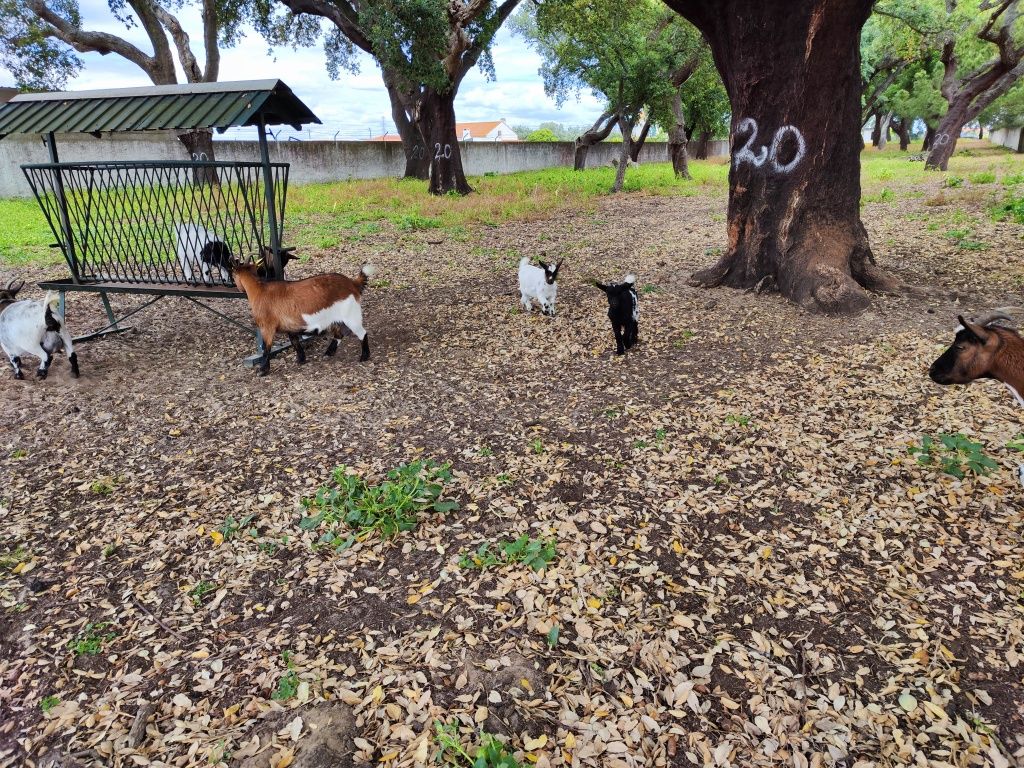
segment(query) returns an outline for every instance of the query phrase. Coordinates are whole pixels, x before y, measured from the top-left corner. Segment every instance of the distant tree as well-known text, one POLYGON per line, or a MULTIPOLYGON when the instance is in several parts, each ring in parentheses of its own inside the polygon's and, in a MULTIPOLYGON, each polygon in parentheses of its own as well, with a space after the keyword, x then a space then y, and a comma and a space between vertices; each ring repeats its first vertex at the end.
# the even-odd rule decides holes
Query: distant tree
POLYGON ((307 45, 318 38, 319 28, 309 23, 309 17, 323 17, 334 25, 324 39, 329 74, 336 78, 342 69, 357 71, 356 49, 367 52, 377 61, 392 104, 392 115, 406 154, 406 176, 429 177, 429 190, 437 195, 455 191, 463 195, 471 191, 463 170, 460 148, 455 131, 454 101, 464 76, 478 65, 491 80, 495 76, 490 51, 496 33, 521 0, 350 0, 278 0, 292 15, 281 16, 261 0, 254 0, 253 13, 257 26, 270 41, 307 45))
POLYGON ((994 102, 979 115, 980 126, 987 126, 991 129, 1012 128, 1024 125, 1024 79, 1016 84, 1005 94, 994 102))
MULTIPOLYGON (((216 82, 219 76, 220 48, 233 46, 240 37, 241 16, 238 7, 224 0, 202 0, 198 2, 139 0, 108 0, 110 19, 97 23, 98 29, 85 29, 77 0, 0 0, 0 16, 4 21, 0 34, 0 62, 14 73, 19 87, 26 90, 59 90, 82 69, 85 63, 78 53, 114 54, 132 63, 144 72, 156 86, 179 83, 177 68, 181 69, 188 83, 216 82), (201 14, 205 60, 202 66, 192 49, 190 38, 173 11, 201 14), (118 25, 127 29, 141 27, 149 41, 150 51, 144 51, 125 38, 104 30, 118 25)), ((214 159, 214 145, 210 131, 184 132, 178 137, 191 156, 214 159)))
POLYGON ((927 150, 930 146, 937 126, 948 107, 939 89, 942 75, 942 67, 940 63, 925 60, 916 64, 904 71, 899 80, 891 87, 888 101, 893 111, 905 125, 911 123, 917 118, 925 122, 926 130, 923 149, 927 150))
POLYGON ((525 141, 532 142, 555 142, 559 141, 559 137, 554 131, 549 128, 540 128, 531 132, 525 137, 525 141))
POLYGON ((717 264, 692 276, 693 284, 757 289, 776 288, 785 296, 808 309, 830 313, 858 312, 869 303, 867 289, 894 289, 899 285, 875 266, 865 229, 860 219, 860 134, 863 84, 860 66, 860 35, 874 0, 666 0, 669 6, 691 21, 706 38, 730 99, 733 152, 729 179, 728 248, 717 264))

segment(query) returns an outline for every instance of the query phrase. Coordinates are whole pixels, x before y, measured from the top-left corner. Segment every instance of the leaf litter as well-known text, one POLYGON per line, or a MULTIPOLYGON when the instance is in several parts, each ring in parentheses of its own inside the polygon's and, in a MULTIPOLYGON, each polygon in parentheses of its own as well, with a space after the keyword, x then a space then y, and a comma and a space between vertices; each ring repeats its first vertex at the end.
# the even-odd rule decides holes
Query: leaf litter
MULTIPOLYGON (((1020 259, 981 274, 987 255, 957 249, 910 217, 930 214, 922 199, 864 207, 879 263, 930 292, 877 298, 868 314, 847 322, 808 316, 779 298, 689 288, 685 278, 721 245, 723 204, 715 198, 632 196, 602 202, 595 211, 479 229, 468 240, 382 230, 341 251, 315 252, 304 270, 353 269, 372 259, 390 284, 368 291, 365 308, 375 357, 361 365, 349 345, 334 360, 278 358, 267 380, 236 364, 251 341, 186 306, 163 304, 139 316, 134 332, 83 346, 82 379, 72 381, 58 362, 46 383, 4 381, 0 462, 4 529, 0 536, 0 764, 23 766, 423 766, 439 755, 438 722, 467 747, 493 735, 522 763, 542 766, 1009 766, 1024 762, 1024 503, 1015 475, 1021 416, 999 386, 939 389, 924 376, 960 312, 1020 302, 1020 259), (323 546, 303 507, 339 468, 375 484, 400 465, 429 460, 452 463, 443 491, 459 508, 428 509, 394 537, 360 535, 344 547, 323 546), (616 359, 601 297, 586 281, 636 271, 643 285, 640 347, 616 359), (526 315, 516 308, 514 266, 520 255, 565 255, 557 318, 526 315), (924 434, 961 434, 980 444, 997 466, 989 473, 955 478, 907 453, 924 434), (557 542, 557 556, 535 568, 514 561, 460 568, 460 556, 517 541, 557 542), (70 646, 102 625, 98 653, 74 654, 70 646)), ((1020 252, 1020 226, 978 223, 977 236, 1020 252)), ((71 321, 80 329, 100 324, 101 312, 85 298, 71 297, 71 321)))

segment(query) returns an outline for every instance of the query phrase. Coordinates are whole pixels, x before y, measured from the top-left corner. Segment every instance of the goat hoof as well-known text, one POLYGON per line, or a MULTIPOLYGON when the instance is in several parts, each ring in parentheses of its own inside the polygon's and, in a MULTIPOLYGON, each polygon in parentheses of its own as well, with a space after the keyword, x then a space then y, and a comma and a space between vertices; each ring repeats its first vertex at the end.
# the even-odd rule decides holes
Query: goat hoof
POLYGON ((14 373, 14 378, 17 380, 23 380, 24 378, 24 374, 20 371, 18 371, 14 373))
POLYGON ((46 380, 48 373, 45 369, 41 369, 37 371, 37 379, 42 380, 46 380))
POLYGON ((268 375, 269 371, 269 369, 264 369, 262 368, 257 370, 257 376, 262 377, 268 375))

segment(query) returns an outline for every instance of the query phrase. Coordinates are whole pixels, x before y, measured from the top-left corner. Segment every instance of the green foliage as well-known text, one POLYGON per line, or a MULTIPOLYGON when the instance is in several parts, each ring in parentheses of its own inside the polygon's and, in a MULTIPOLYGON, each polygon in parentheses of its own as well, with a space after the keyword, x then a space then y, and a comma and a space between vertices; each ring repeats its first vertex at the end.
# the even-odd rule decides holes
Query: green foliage
POLYGON ((48 695, 41 700, 39 705, 42 712, 46 713, 55 707, 60 704, 60 697, 56 695, 48 695))
POLYGON ((915 456, 919 464, 929 466, 938 464, 945 473, 961 479, 965 478, 968 471, 976 475, 986 475, 999 466, 985 454, 982 445, 971 440, 961 433, 955 434, 941 434, 937 443, 930 435, 923 435, 920 445, 913 445, 908 448, 908 453, 915 456))
MULTIPOLYGON (((50 24, 43 21, 34 13, 29 0, 0 0, 0 16, 3 20, 0 30, 0 69, 6 68, 13 74, 18 88, 31 91, 46 90, 61 90, 81 69, 83 64, 72 48, 47 35, 50 24)), ((77 0, 54 0, 48 4, 51 9, 74 26, 81 25, 81 16, 77 0)))
POLYGON ((992 171, 985 171, 972 174, 968 177, 972 184, 985 184, 994 183, 996 180, 996 174, 992 171))
POLYGON ((69 641, 68 646, 75 656, 86 655, 96 655, 100 653, 104 645, 116 638, 116 633, 112 631, 104 631, 110 626, 110 622, 99 622, 97 623, 88 623, 83 629, 73 640, 69 641))
POLYGON ((308 531, 325 528, 316 543, 320 546, 330 546, 340 551, 375 532, 387 540, 401 532, 413 530, 419 524, 419 515, 428 510, 443 513, 459 508, 456 501, 441 499, 445 483, 451 480, 450 464, 437 464, 427 459, 398 466, 388 472, 385 481, 373 486, 359 476, 349 473, 344 465, 335 469, 332 476, 333 484, 321 486, 314 497, 303 499, 301 503, 307 514, 300 521, 300 529, 308 531))
POLYGON ((249 525, 255 518, 255 514, 249 514, 237 521, 231 514, 227 517, 221 527, 217 529, 223 537, 223 541, 228 541, 243 531, 252 537, 258 536, 258 529, 254 526, 249 525))
POLYGON ((554 648, 557 646, 560 634, 560 628, 556 623, 548 633, 546 640, 549 647, 554 648))
POLYGON ((749 425, 751 419, 749 415, 735 414, 729 414, 726 418, 726 423, 745 427, 749 425))
POLYGON ((217 589, 217 584, 213 582, 205 580, 201 580, 187 593, 192 599, 193 605, 197 606, 201 605, 204 597, 217 589))
POLYGON ((964 178, 959 176, 953 175, 949 175, 945 180, 943 185, 947 188, 958 188, 963 186, 964 182, 964 178))
POLYGON ((17 460, 22 459, 28 457, 28 451, 24 449, 16 449, 10 452, 10 459, 17 460))
POLYGON ((21 563, 31 559, 31 552, 22 545, 18 545, 14 551, 0 555, 0 568, 11 571, 21 563))
POLYGON ((115 490, 117 483, 117 478, 105 477, 94 481, 89 485, 90 492, 96 495, 109 495, 115 490))
POLYGON ((990 210, 993 219, 997 221, 1011 220, 1019 224, 1024 224, 1024 194, 1018 194, 1014 189, 1008 189, 1002 200, 993 205, 990 210))
POLYGON ((523 768, 519 762, 502 742, 494 736, 485 732, 480 732, 478 745, 463 748, 457 720, 447 723, 440 720, 434 720, 434 735, 438 750, 434 757, 434 762, 449 768, 523 768))
POLYGON ((1011 450, 1019 452, 1024 452, 1024 433, 1021 433, 1007 443, 1006 447, 1011 450))
POLYGON ((531 132, 525 137, 525 141, 530 142, 556 142, 560 140, 553 130, 546 128, 541 128, 531 132))
POLYGON ((950 239, 959 249, 964 250, 980 251, 988 248, 987 244, 979 240, 975 240, 973 231, 969 229, 951 229, 946 232, 946 237, 950 239))
POLYGON ((285 673, 279 678, 277 688, 272 694, 271 698, 276 701, 287 701, 295 697, 297 693, 300 681, 291 658, 291 653, 285 649, 282 653, 282 659, 286 667, 285 673))
POLYGON ((556 543, 554 539, 544 541, 533 539, 525 534, 514 541, 499 541, 492 552, 490 543, 486 542, 480 545, 475 552, 460 554, 459 566, 463 568, 476 568, 485 569, 493 566, 523 563, 537 572, 545 568, 556 558, 556 543))
POLYGON ((534 454, 540 454, 544 453, 544 447, 543 443, 540 439, 536 439, 530 443, 530 447, 534 454))

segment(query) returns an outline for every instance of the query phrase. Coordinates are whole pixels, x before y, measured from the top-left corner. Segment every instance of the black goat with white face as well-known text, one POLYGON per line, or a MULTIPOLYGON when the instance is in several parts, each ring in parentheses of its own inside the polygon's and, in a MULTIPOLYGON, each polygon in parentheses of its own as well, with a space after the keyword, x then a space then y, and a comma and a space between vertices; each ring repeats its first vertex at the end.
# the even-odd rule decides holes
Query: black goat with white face
POLYGON ((638 339, 638 325, 639 311, 638 296, 635 285, 637 276, 627 273, 622 283, 610 284, 594 283, 597 287, 606 293, 609 304, 608 316, 611 321, 617 346, 616 354, 621 355, 628 349, 634 346, 638 339))

